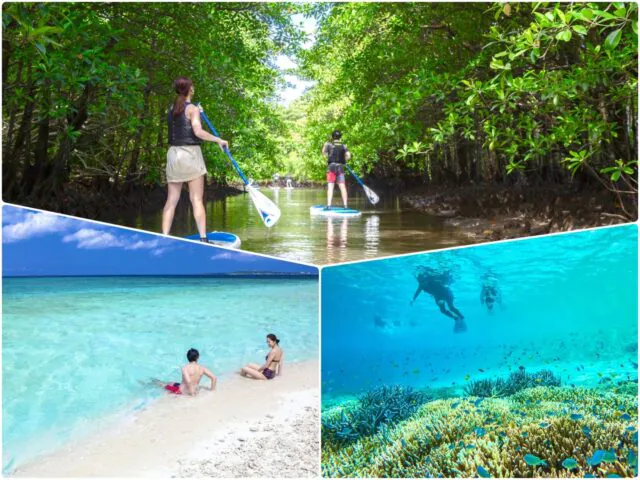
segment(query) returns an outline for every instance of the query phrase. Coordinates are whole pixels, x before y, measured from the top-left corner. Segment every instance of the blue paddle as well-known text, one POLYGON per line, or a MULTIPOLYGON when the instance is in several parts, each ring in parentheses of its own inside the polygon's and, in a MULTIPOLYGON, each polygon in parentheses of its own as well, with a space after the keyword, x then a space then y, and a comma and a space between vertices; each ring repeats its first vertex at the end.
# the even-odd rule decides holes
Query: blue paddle
POLYGON ((362 187, 370 202, 374 205, 378 203, 379 199, 378 195, 375 192, 365 185, 359 177, 346 163, 345 165, 349 172, 353 175, 356 180, 362 187))
MULTIPOLYGON (((224 148, 224 152, 230 160, 234 168, 241 178, 247 190, 254 205, 258 211, 262 220, 266 227, 270 228, 276 224, 281 215, 279 208, 268 198, 260 192, 250 183, 233 157, 228 148, 224 148)), ((197 104, 200 109, 201 116, 212 133, 216 136, 221 137, 208 118, 201 106, 197 104)))

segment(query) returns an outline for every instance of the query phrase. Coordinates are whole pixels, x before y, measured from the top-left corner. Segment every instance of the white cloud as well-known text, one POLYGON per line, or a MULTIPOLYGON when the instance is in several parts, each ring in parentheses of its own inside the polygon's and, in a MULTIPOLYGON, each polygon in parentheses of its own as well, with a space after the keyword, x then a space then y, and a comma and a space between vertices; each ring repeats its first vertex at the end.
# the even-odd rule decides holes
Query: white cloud
POLYGON ((152 249, 158 247, 159 243, 159 239, 156 239, 147 241, 139 240, 125 246, 125 249, 131 250, 144 249, 152 249))
POLYGON ((50 233, 60 232, 65 230, 70 226, 70 219, 55 214, 44 212, 28 212, 23 216, 16 212, 11 212, 5 207, 4 215, 5 215, 4 221, 10 220, 16 223, 7 224, 2 227, 3 243, 10 243, 50 233), (9 218, 6 217, 9 212, 9 218))
POLYGON ((91 249, 120 248, 127 250, 152 250, 152 255, 159 256, 168 248, 163 248, 159 239, 147 240, 140 240, 138 235, 129 238, 101 230, 87 228, 83 228, 72 234, 69 234, 63 237, 63 242, 77 242, 78 248, 91 249))
POLYGON ((124 247, 126 246, 122 239, 108 232, 92 229, 83 228, 72 234, 67 235, 63 237, 63 242, 67 243, 72 242, 77 242, 78 248, 91 249, 98 249, 120 247, 124 247))
POLYGON ((211 260, 231 259, 234 256, 229 252, 219 252, 221 253, 217 253, 211 256, 211 260))

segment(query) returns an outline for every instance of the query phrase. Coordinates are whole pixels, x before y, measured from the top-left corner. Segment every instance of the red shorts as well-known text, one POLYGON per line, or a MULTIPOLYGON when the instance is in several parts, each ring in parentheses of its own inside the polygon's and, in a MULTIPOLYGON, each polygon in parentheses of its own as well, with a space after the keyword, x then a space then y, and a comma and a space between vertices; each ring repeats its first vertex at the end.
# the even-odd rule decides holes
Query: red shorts
POLYGON ((175 384, 171 384, 165 385, 164 389, 174 394, 180 395, 182 394, 180 390, 180 383, 173 383, 175 384))
POLYGON ((328 183, 334 183, 345 184, 345 179, 344 168, 342 164, 333 163, 329 165, 326 176, 328 183))

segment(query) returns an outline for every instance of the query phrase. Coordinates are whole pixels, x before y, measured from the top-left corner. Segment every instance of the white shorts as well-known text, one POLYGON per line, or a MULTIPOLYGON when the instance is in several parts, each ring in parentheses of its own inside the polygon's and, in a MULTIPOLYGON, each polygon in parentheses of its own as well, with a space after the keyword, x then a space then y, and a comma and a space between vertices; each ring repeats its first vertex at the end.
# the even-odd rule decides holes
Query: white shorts
POLYGON ((166 176, 167 183, 184 182, 189 182, 207 173, 202 152, 200 146, 196 145, 190 145, 186 146, 171 146, 168 151, 167 155, 166 176))

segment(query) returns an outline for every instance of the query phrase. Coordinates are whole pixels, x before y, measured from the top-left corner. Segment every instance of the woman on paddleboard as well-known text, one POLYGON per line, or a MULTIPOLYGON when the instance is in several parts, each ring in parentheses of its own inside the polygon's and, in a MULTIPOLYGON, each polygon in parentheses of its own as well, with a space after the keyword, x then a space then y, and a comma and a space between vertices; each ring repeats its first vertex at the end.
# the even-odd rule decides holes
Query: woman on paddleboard
POLYGON ((249 364, 241 369, 240 374, 249 378, 260 380, 270 380, 282 374, 282 369, 284 353, 282 349, 278 346, 280 341, 274 334, 267 334, 266 341, 271 351, 266 356, 264 364, 260 366, 257 364, 249 364))
POLYGON ((223 151, 228 147, 228 142, 205 131, 202 127, 200 120, 200 108, 190 102, 195 92, 192 81, 186 77, 178 77, 174 82, 174 88, 177 95, 175 101, 168 111, 168 137, 170 147, 167 154, 166 177, 168 189, 167 200, 163 211, 162 226, 162 231, 165 235, 169 234, 175 213, 175 209, 179 201, 183 183, 187 183, 194 216, 201 241, 207 242, 206 223, 206 215, 203 199, 205 180, 205 176, 207 172, 200 146, 204 141, 216 142, 223 151))

